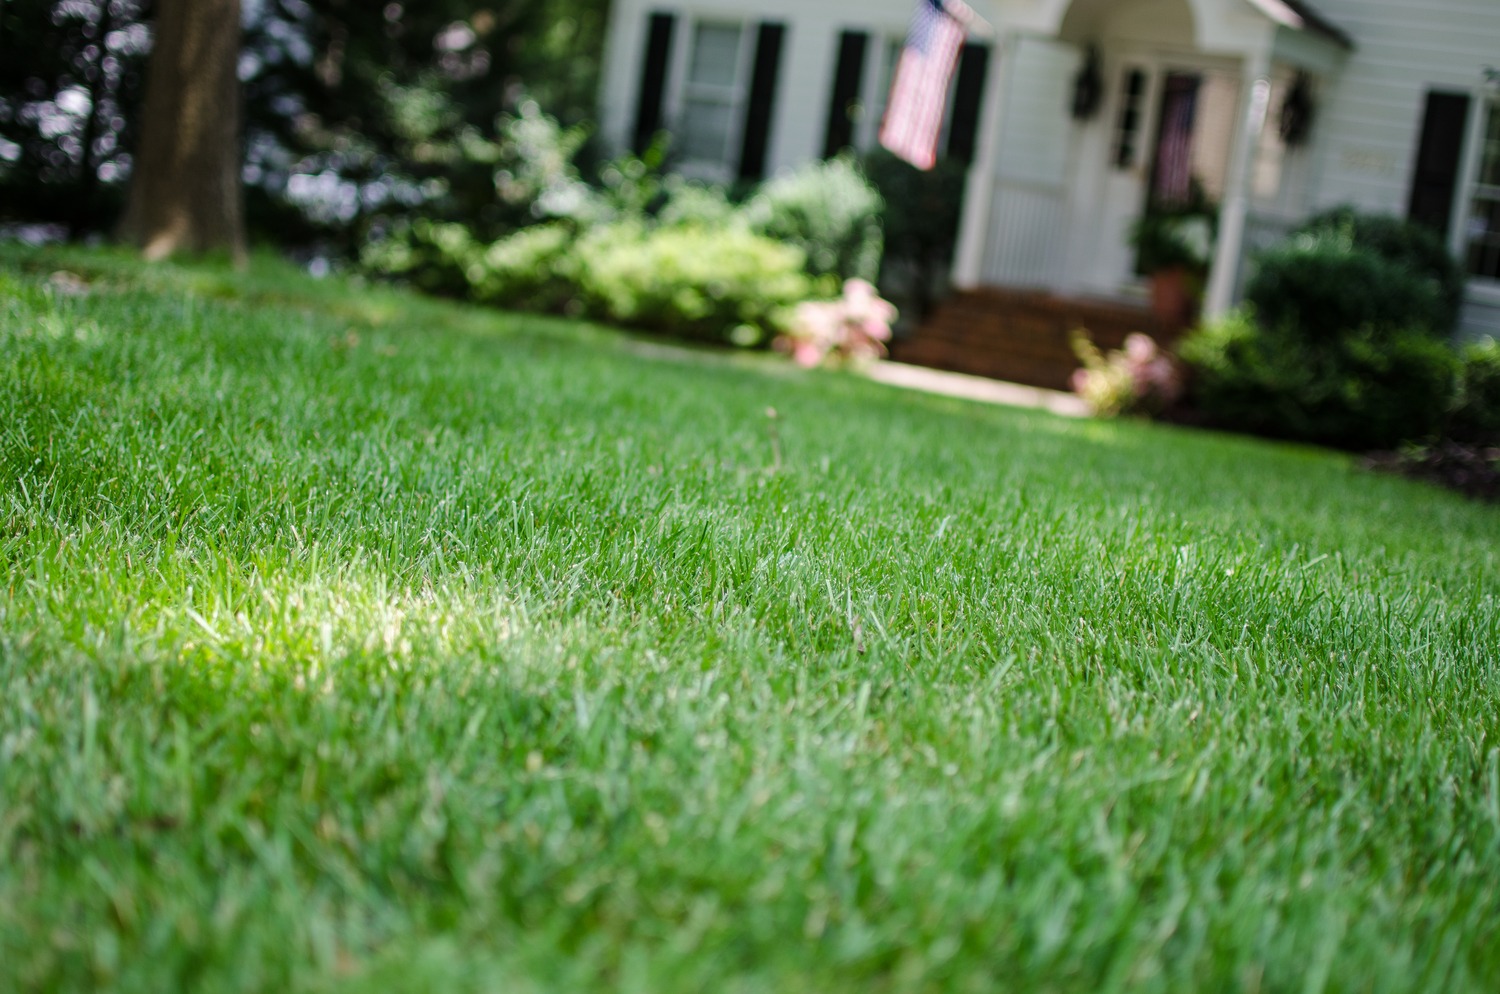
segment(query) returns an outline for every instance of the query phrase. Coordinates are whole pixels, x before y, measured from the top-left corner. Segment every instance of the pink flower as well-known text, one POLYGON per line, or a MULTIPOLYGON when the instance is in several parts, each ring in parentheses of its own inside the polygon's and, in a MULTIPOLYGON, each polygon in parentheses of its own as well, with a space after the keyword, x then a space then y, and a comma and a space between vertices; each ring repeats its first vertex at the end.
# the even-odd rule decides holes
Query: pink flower
POLYGON ((1074 392, 1085 399, 1096 414, 1107 416, 1121 413, 1158 411, 1171 405, 1181 396, 1183 385, 1181 373, 1172 358, 1147 336, 1137 333, 1127 336, 1123 348, 1102 354, 1080 333, 1073 345, 1085 367, 1075 372, 1070 382, 1074 392))
POLYGON ((797 342, 793 345, 791 355, 794 362, 805 368, 814 368, 822 362, 826 353, 821 344, 810 339, 806 339, 797 342))
POLYGON ((861 279, 850 279, 845 283, 839 300, 806 302, 796 307, 788 333, 776 342, 778 348, 789 353, 802 366, 814 366, 830 359, 857 360, 877 358, 887 353, 883 343, 891 338, 891 323, 898 316, 895 307, 880 297, 875 287, 861 279))
POLYGON ((1158 351, 1156 343, 1146 335, 1139 333, 1132 333, 1126 337, 1124 344, 1124 351, 1127 358, 1138 363, 1148 363, 1157 357, 1158 351))

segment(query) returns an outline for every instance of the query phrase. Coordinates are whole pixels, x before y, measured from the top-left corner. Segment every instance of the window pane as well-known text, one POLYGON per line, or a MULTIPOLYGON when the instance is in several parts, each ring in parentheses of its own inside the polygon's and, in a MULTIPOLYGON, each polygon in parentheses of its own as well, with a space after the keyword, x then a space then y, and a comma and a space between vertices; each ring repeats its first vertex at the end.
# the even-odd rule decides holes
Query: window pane
POLYGON ((1142 105, 1147 81, 1145 73, 1139 69, 1133 68, 1126 71, 1121 103, 1116 123, 1112 161, 1117 170, 1132 168, 1136 163, 1136 149, 1141 122, 1142 105))
MULTIPOLYGON (((1500 186, 1500 140, 1488 142, 1482 160, 1479 181, 1482 185, 1500 186)), ((1500 120, 1500 114, 1496 114, 1496 118, 1500 120)))
POLYGON ((721 163, 727 159, 729 138, 731 131, 731 105, 720 100, 689 97, 685 102, 682 125, 680 129, 682 154, 687 160, 721 163))
POLYGON ((701 24, 696 29, 695 42, 689 76, 692 83, 729 87, 734 86, 737 80, 741 30, 737 25, 701 24))
POLYGON ((1468 230, 1469 236, 1468 264, 1471 274, 1492 278, 1500 278, 1500 195, 1491 199, 1477 198, 1474 203, 1468 230))
POLYGON ((1492 103, 1485 110, 1488 115, 1484 131, 1484 143, 1479 151, 1478 186, 1472 191, 1467 229, 1467 263, 1470 274, 1500 280, 1500 106, 1492 103))

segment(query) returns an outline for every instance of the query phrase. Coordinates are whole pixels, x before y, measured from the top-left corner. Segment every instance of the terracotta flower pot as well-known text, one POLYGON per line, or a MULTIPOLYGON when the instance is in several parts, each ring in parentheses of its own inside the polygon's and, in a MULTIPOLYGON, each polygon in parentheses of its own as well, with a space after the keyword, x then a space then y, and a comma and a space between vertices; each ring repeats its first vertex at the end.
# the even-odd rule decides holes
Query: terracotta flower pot
POLYGON ((1151 273, 1150 288, 1151 307, 1154 314, 1164 325, 1173 328, 1185 328, 1193 324, 1197 317, 1199 303, 1197 281, 1192 272, 1185 267, 1176 266, 1151 273))

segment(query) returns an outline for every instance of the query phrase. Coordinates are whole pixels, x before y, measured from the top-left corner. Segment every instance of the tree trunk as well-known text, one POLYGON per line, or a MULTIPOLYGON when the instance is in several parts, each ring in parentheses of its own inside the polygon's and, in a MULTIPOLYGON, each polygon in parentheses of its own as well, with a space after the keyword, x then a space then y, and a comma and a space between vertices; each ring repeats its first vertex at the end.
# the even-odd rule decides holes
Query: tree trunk
POLYGON ((245 256, 240 143, 240 90, 237 72, 240 43, 240 0, 158 0, 155 40, 148 68, 142 134, 133 167, 127 207, 121 227, 121 238, 140 247, 148 260, 160 260, 180 250, 196 252, 227 248, 238 264, 245 256))

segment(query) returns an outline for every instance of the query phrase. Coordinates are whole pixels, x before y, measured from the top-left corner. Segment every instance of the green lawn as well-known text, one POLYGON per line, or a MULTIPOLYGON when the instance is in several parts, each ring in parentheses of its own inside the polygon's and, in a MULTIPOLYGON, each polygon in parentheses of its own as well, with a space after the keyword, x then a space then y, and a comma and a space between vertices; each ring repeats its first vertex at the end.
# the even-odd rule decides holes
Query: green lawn
POLYGON ((241 277, 214 265, 142 268, 118 253, 0 249, 0 990, 493 992, 1484 991, 1500 990, 1500 509, 1361 470, 1345 455, 1145 425, 1082 422, 895 391, 849 376, 799 372, 769 357, 674 353, 600 328, 453 306, 335 281, 314 282, 265 260, 241 277), (85 293, 48 280, 63 267, 90 281, 85 293))

